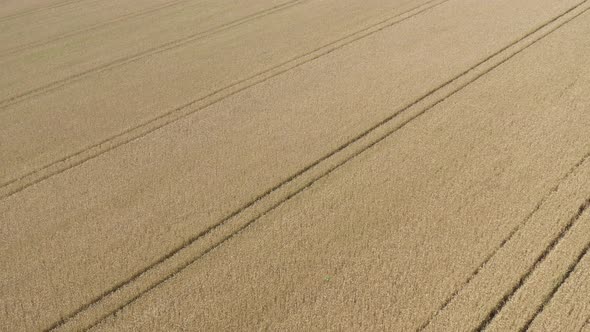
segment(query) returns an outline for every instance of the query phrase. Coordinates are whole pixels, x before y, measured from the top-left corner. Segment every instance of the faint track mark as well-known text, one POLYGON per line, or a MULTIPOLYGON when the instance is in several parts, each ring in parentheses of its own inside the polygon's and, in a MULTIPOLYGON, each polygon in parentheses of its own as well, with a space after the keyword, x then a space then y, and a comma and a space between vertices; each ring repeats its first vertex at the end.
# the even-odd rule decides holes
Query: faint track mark
POLYGON ((0 111, 4 110, 9 107, 43 94, 51 92, 87 77, 93 74, 99 73, 131 63, 138 61, 144 58, 159 54, 180 47, 234 27, 291 7, 310 0, 291 0, 276 6, 254 13, 233 21, 181 38, 168 42, 132 55, 126 56, 84 71, 74 74, 22 93, 12 96, 0 101, 0 111))
POLYGON ((100 28, 108 26, 112 24, 121 22, 129 19, 143 16, 177 5, 187 2, 191 2, 193 0, 176 0, 157 6, 143 10, 123 15, 106 21, 100 22, 78 30, 68 32, 50 37, 44 40, 32 42, 14 47, 0 52, 0 57, 4 57, 25 51, 34 48, 50 44, 54 42, 78 35, 84 33, 96 30, 100 28))
POLYGON ((79 2, 85 1, 87 0, 68 0, 60 2, 45 7, 41 7, 30 9, 25 11, 19 12, 1 17, 0 18, 0 23, 3 22, 14 19, 33 14, 41 11, 50 10, 79 2))

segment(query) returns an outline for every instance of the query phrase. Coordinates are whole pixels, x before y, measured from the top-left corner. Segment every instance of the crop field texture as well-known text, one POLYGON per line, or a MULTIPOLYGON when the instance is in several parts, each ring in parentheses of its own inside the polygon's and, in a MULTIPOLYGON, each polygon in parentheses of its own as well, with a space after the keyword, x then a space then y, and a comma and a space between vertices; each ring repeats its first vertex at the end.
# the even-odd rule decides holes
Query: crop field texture
POLYGON ((511 331, 590 331, 590 0, 82 0, 0 0, 0 331, 511 331))

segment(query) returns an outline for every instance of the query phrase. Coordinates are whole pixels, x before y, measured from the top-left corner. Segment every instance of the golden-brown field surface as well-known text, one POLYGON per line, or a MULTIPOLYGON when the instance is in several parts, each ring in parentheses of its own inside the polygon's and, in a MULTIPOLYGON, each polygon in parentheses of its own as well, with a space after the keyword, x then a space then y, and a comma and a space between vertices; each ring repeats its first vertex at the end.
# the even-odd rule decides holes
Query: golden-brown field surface
POLYGON ((590 185, 590 1, 510 0, 337 0, 152 0, 146 1, 30 0, 0 2, 0 325, 2 331, 56 330, 163 331, 271 330, 518 331, 576 331, 590 328, 590 185))

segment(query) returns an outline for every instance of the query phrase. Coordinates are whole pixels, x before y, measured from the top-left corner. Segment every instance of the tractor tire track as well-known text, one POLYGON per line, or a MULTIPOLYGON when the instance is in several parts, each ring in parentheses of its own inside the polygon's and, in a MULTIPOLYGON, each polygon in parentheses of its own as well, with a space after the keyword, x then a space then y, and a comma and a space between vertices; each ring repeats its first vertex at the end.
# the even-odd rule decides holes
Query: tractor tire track
MULTIPOLYGON (((566 272, 559 280, 550 293, 544 299, 544 300, 538 307, 534 314, 526 323, 520 330, 521 332, 528 331, 530 327, 533 322, 542 312, 554 296, 564 283, 568 280, 572 273, 577 267, 581 260, 583 259, 590 249, 590 241, 579 254, 577 258, 571 263, 566 272)), ((586 203, 590 203, 590 199, 588 199, 586 203)))
MULTIPOLYGON (((567 224, 561 231, 550 243, 545 249, 537 258, 532 266, 523 274, 519 280, 508 293, 506 293, 502 299, 497 303, 495 307, 490 310, 486 318, 480 323, 476 329, 476 331, 483 331, 496 316, 511 299, 514 295, 526 282, 531 275, 552 251, 579 219, 582 215, 590 206, 590 198, 587 198, 579 208, 577 212, 572 216, 567 224)), ((579 257, 580 261, 581 257, 579 257)))
POLYGON ((20 12, 1 17, 0 18, 0 23, 3 22, 10 20, 19 18, 21 17, 30 15, 41 11, 50 10, 79 2, 85 1, 87 0, 67 0, 60 2, 44 7, 35 8, 20 12))
POLYGON ((532 211, 528 213, 521 223, 517 224, 502 241, 484 260, 462 285, 452 293, 432 316, 424 323, 419 327, 418 331, 424 330, 427 326, 431 324, 435 317, 447 307, 470 282, 481 272, 492 258, 523 228, 549 199, 551 197, 556 193, 564 182, 569 177, 585 162, 590 158, 590 152, 589 152, 581 158, 578 162, 571 167, 565 175, 561 177, 553 187, 541 199, 535 206, 532 211))
POLYGON ((33 42, 18 46, 5 50, 0 53, 0 57, 4 57, 25 51, 34 48, 46 45, 74 36, 99 29, 110 25, 116 23, 143 16, 187 2, 193 1, 191 0, 175 0, 161 5, 131 13, 126 14, 107 21, 97 23, 81 29, 64 33, 44 40, 33 42))
POLYGON ((27 173, 19 177, 0 184, 0 200, 6 198, 55 175, 59 174, 118 147, 127 144, 181 119, 235 94, 314 60, 361 39, 429 10, 450 0, 437 1, 431 0, 405 12, 389 18, 299 56, 294 57, 284 62, 258 73, 240 80, 168 111, 160 115, 101 141, 27 173))
MULTIPOLYGON (((138 280, 144 275, 196 243, 206 236, 221 229, 233 218, 239 215, 254 205, 262 201, 272 194, 316 168, 321 168, 323 162, 329 162, 329 159, 345 149, 367 137, 375 131, 391 123, 397 117, 411 108, 426 100, 436 92, 454 83, 479 67, 484 66, 496 56, 502 56, 504 52, 587 2, 583 1, 554 18, 538 27, 480 62, 399 110, 316 161, 304 168, 235 211, 215 224, 186 241, 175 249, 169 252, 156 261, 127 279, 119 283, 73 313, 53 325, 49 330, 58 329, 81 313, 138 280)), ((216 241, 199 254, 177 266, 163 278, 159 279, 132 296, 114 310, 110 310, 87 328, 93 327, 108 317, 113 315, 154 289, 171 279, 187 267, 235 236, 239 234, 249 226, 281 205, 309 188, 318 181, 336 170, 415 120, 469 85, 525 50, 573 19, 571 18, 548 31, 536 37, 502 59, 488 66, 447 93, 418 111, 376 138, 371 137, 368 143, 363 145, 355 151, 351 152, 341 160, 321 171, 319 175, 312 177, 296 189, 280 198, 266 209, 216 241)))
MULTIPOLYGON (((483 269, 487 265, 491 258, 495 256, 513 237, 524 225, 528 223, 531 218, 552 195, 557 192, 562 182, 568 177, 588 159, 590 158, 590 152, 585 155, 575 164, 567 172, 558 182, 539 202, 529 214, 524 218, 522 222, 515 226, 496 248, 490 253, 472 274, 462 283, 460 287, 453 292, 443 303, 432 316, 417 329, 417 331, 422 331, 431 324, 438 314, 444 310, 458 295, 483 269)), ((590 8, 586 8, 574 16, 563 22, 545 34, 542 38, 548 35, 588 11, 590 8)), ((583 1, 547 23, 547 25, 556 21, 560 18, 564 16, 583 5, 588 1, 583 1)))
POLYGON ((29 99, 51 92, 87 77, 91 75, 100 73, 155 55, 177 48, 240 25, 308 1, 310 0, 291 0, 286 2, 258 12, 245 16, 241 18, 197 33, 162 44, 135 54, 123 57, 101 65, 63 78, 33 89, 5 99, 0 101, 0 111, 29 99))

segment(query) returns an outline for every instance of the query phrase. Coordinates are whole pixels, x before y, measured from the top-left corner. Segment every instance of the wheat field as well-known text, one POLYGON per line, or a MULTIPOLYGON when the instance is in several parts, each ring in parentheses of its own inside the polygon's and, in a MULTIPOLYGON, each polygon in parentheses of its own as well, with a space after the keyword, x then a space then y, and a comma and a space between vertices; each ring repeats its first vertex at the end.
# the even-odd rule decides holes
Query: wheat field
POLYGON ((590 331, 590 0, 365 0, 0 0, 0 331, 337 331, 590 331))

